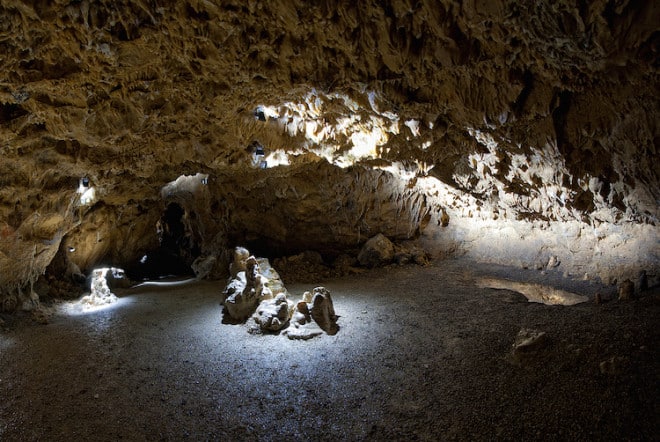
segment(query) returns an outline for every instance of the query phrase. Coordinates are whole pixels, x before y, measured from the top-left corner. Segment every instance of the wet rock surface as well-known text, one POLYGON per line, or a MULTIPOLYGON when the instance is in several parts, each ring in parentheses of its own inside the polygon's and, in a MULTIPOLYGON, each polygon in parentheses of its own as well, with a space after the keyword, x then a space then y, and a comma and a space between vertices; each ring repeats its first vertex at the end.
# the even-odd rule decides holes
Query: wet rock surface
MULTIPOLYGON (((4 441, 156 439, 177 440, 335 439, 342 434, 353 440, 530 440, 565 439, 576 440, 653 440, 660 430, 656 410, 659 389, 657 381, 660 302, 657 288, 648 289, 638 300, 603 304, 583 303, 568 307, 508 301, 496 290, 475 288, 477 277, 505 277, 509 279, 549 279, 535 270, 495 268, 464 260, 443 260, 425 267, 409 266, 378 269, 345 278, 323 281, 341 315, 342 332, 305 341, 267 334, 256 336, 246 333, 247 325, 222 324, 217 299, 217 282, 201 281, 169 286, 146 285, 117 291, 118 301, 112 309, 81 315, 54 314, 47 325, 34 324, 26 314, 0 315, 5 324, 0 327, 0 438, 4 441), (518 333, 522 328, 545 332, 550 340, 521 366, 506 362, 518 333)), ((574 292, 610 290, 579 279, 557 287, 574 292)), ((305 285, 290 285, 289 289, 298 293, 305 285)))

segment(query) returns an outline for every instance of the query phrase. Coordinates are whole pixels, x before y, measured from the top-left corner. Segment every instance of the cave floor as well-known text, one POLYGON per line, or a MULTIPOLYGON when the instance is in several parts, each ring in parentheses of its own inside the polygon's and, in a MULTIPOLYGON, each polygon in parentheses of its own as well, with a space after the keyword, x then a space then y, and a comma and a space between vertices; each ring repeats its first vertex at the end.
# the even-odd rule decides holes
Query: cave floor
MULTIPOLYGON (((81 314, 59 308, 44 326, 28 320, 30 315, 4 316, 0 334, 0 437, 1 441, 219 440, 653 440, 659 433, 659 296, 657 289, 632 302, 587 303, 569 307, 533 304, 511 291, 476 288, 475 279, 482 275, 507 275, 507 269, 477 264, 461 259, 437 260, 427 267, 409 266, 384 268, 321 283, 331 291, 341 330, 334 336, 325 335, 309 341, 292 341, 281 335, 250 335, 246 325, 223 324, 218 295, 223 283, 203 281, 171 286, 144 285, 116 292, 121 300, 110 309, 81 314), (517 361, 510 357, 512 344, 521 327, 547 332, 548 345, 517 361)), ((543 279, 537 271, 510 270, 511 277, 543 279)), ((313 284, 288 284, 289 292, 299 295, 313 284)))

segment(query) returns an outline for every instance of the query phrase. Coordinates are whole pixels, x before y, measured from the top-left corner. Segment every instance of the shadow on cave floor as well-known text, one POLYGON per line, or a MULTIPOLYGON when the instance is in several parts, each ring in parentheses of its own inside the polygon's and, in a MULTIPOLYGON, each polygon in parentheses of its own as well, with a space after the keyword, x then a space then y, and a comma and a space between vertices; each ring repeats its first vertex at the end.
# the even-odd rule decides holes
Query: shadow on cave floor
MULTIPOLYGON (((283 336, 247 334, 247 325, 223 325, 219 297, 223 281, 202 281, 170 286, 144 286, 122 291, 121 306, 78 316, 54 314, 47 326, 16 320, 6 324, 0 336, 0 435, 1 441, 140 440, 362 440, 653 440, 659 432, 657 399, 660 393, 658 354, 660 307, 658 289, 633 302, 587 303, 566 307, 520 302, 512 303, 475 286, 475 280, 483 274, 481 265, 454 258, 425 267, 407 266, 377 269, 357 275, 322 282, 331 291, 341 332, 307 341, 291 341, 283 336), (546 332, 545 345, 512 360, 511 345, 522 327, 546 332)), ((286 284, 294 296, 312 288, 310 284, 286 284)))

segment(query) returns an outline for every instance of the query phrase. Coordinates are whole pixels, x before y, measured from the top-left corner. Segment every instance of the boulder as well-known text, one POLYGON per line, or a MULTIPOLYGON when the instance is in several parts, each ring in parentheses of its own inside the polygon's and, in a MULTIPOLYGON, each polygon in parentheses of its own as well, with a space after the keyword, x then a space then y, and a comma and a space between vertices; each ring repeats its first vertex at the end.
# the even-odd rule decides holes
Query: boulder
POLYGON ((368 267, 374 267, 391 263, 394 258, 394 253, 395 251, 393 243, 386 237, 382 234, 379 233, 367 241, 362 248, 358 255, 358 260, 361 265, 368 267))
POLYGON ((196 278, 201 279, 219 279, 224 274, 226 277, 226 271, 223 271, 221 267, 221 260, 217 257, 213 255, 208 256, 200 256, 195 259, 191 265, 191 267, 195 274, 196 278))

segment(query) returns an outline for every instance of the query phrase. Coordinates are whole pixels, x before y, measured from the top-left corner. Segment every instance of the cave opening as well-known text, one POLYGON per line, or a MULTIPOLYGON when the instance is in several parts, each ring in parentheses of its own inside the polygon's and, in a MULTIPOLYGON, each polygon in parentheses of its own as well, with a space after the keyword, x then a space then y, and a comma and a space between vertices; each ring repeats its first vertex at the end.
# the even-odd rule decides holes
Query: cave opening
POLYGON ((140 279, 154 279, 166 277, 192 276, 194 274, 191 266, 193 261, 201 254, 200 248, 193 236, 190 221, 194 215, 187 212, 180 204, 172 202, 167 205, 161 217, 156 224, 156 231, 159 241, 159 247, 143 256, 135 276, 140 279))

